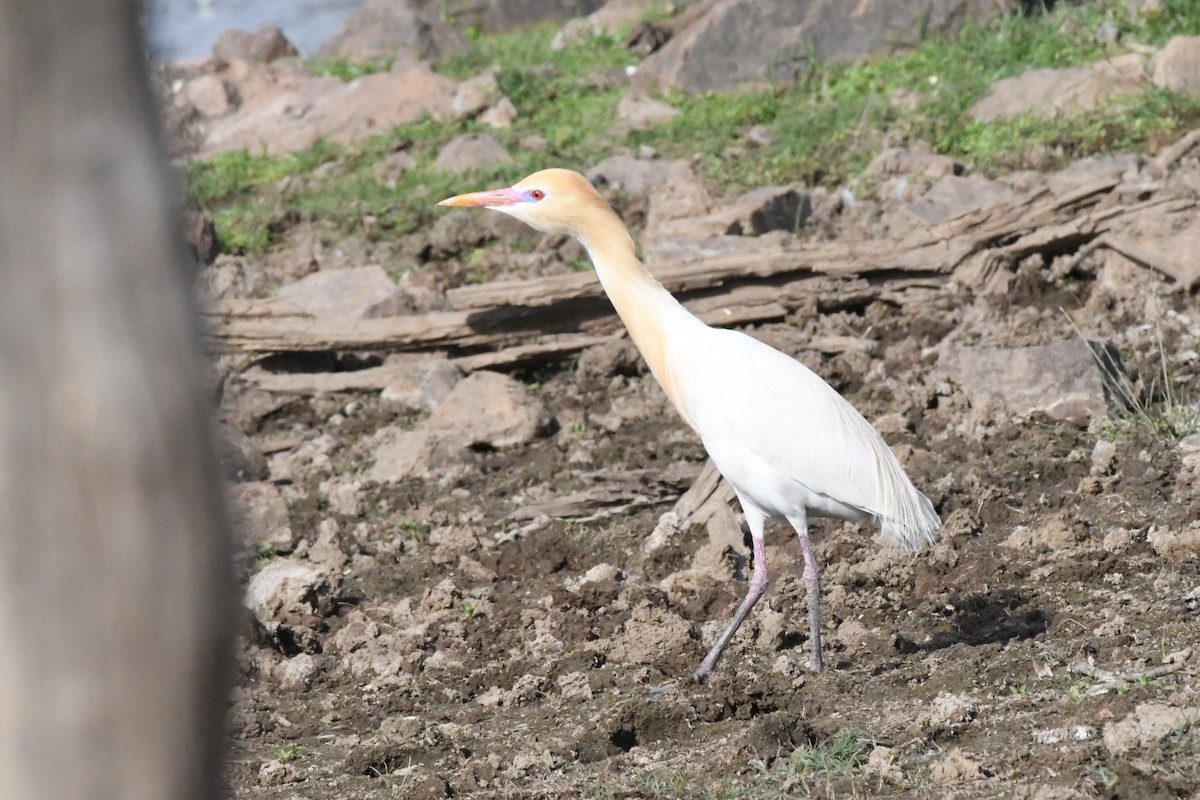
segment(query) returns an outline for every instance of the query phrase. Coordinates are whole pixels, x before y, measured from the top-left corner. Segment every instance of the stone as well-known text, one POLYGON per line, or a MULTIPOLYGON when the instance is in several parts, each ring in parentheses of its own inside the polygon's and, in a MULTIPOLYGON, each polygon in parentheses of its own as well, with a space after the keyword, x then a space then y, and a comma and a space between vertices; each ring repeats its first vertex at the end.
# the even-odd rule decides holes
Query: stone
POLYGON ((269 63, 278 59, 297 56, 298 52, 294 45, 290 42, 279 28, 274 26, 263 26, 256 31, 250 45, 250 57, 264 63, 269 63))
POLYGON ((879 178, 892 176, 923 177, 933 180, 962 173, 962 167, 949 157, 929 152, 903 148, 889 148, 880 152, 869 164, 866 170, 867 174, 879 178))
POLYGON ((973 211, 1015 201, 1017 196, 1011 188, 1003 183, 977 175, 963 176, 947 175, 936 180, 922 196, 905 205, 905 210, 926 225, 933 225, 973 211))
POLYGON ((258 481, 234 486, 231 490, 231 504, 241 531, 243 540, 252 545, 264 542, 269 543, 276 553, 289 553, 295 548, 297 538, 290 527, 289 510, 280 490, 273 483, 258 481))
POLYGON ((643 18, 651 11, 654 0, 608 0, 604 5, 587 16, 569 20, 551 41, 551 50, 558 51, 572 44, 576 44, 592 36, 603 33, 615 36, 625 27, 643 18))
POLYGON ((343 59, 356 63, 377 63, 393 58, 398 63, 409 63, 421 60, 435 60, 467 49, 468 43, 455 29, 440 20, 434 8, 423 6, 414 0, 368 0, 361 7, 347 15, 341 28, 318 47, 315 58, 329 60, 343 59))
POLYGON ((257 61, 263 63, 268 63, 280 58, 296 56, 297 50, 277 26, 263 26, 253 33, 242 29, 229 29, 220 33, 213 45, 212 51, 215 58, 227 61, 236 59, 257 61))
POLYGON ((620 338, 587 348, 578 356, 576 373, 579 378, 606 381, 613 376, 618 375, 631 377, 642 374, 646 371, 645 363, 631 340, 626 335, 620 338))
POLYGON ((192 105, 202 116, 212 118, 222 116, 229 112, 231 106, 228 91, 223 81, 217 75, 207 74, 192 79, 185 83, 180 91, 182 98, 192 105))
POLYGON ((250 578, 243 603, 267 631, 276 631, 281 624, 301 624, 330 611, 334 587, 329 576, 313 565, 293 558, 278 558, 269 561, 250 578))
POLYGON ((726 89, 748 84, 792 84, 802 79, 815 64, 846 63, 878 51, 914 45, 932 33, 955 31, 970 19, 978 20, 996 13, 996 5, 988 0, 895 0, 885 3, 846 3, 839 0, 718 0, 701 6, 693 21, 681 28, 667 44, 644 60, 633 79, 634 87, 665 92, 677 89, 689 94, 726 89))
POLYGON ((1106 415, 1107 407, 1102 377, 1088 344, 1078 338, 1047 345, 1015 348, 980 346, 964 347, 944 346, 939 357, 938 369, 961 387, 971 405, 977 412, 997 404, 1010 414, 1022 417, 1041 412, 1053 419, 1085 425, 1092 417, 1106 415))
POLYGON ((222 152, 241 150, 270 155, 307 149, 320 137, 347 144, 429 115, 434 119, 447 119, 456 83, 432 72, 426 64, 411 64, 390 71, 365 75, 348 83, 332 77, 317 77, 298 69, 278 70, 267 76, 250 67, 237 86, 242 101, 237 110, 210 122, 202 129, 198 155, 205 158, 222 152))
POLYGON ((772 231, 796 232, 812 214, 812 207, 807 195, 796 187, 782 186, 769 186, 755 189, 741 195, 712 214, 710 218, 714 223, 714 232, 725 235, 748 236, 759 236, 772 231))
POLYGON ((259 783, 266 786, 280 786, 300 782, 304 779, 303 773, 293 764, 283 762, 277 759, 264 762, 260 767, 258 773, 259 783))
POLYGON ((1189 708, 1173 706, 1157 702, 1145 702, 1137 705, 1134 711, 1121 720, 1106 723, 1103 728, 1103 739, 1105 747, 1112 756, 1121 756, 1133 750, 1141 750, 1155 745, 1168 735, 1184 726, 1200 723, 1200 708, 1189 708))
POLYGON ((275 671, 281 688, 287 691, 308 691, 318 676, 320 671, 312 655, 306 653, 302 653, 287 660, 277 667, 275 671))
POLYGON ((553 3, 542 0, 480 0, 479 2, 459 4, 461 9, 455 21, 458 27, 478 27, 488 33, 496 33, 545 22, 562 21, 590 14, 604 5, 604 0, 557 0, 553 3))
POLYGON ((668 121, 678 116, 682 112, 665 102, 652 98, 641 93, 632 91, 625 94, 617 105, 617 117, 628 129, 637 130, 643 130, 668 121))
POLYGON ((403 294, 379 265, 370 265, 356 268, 321 270, 310 274, 293 283, 280 287, 276 294, 277 298, 319 319, 338 319, 347 320, 376 318, 390 315, 403 308, 403 294))
POLYGON ((663 160, 637 158, 631 155, 616 155, 605 158, 585 173, 597 188, 609 186, 635 196, 646 195, 650 189, 680 177, 694 177, 690 164, 686 159, 663 160))
POLYGON ((1190 94, 1200 93, 1200 37, 1192 36, 1174 36, 1154 58, 1152 64, 1153 82, 1156 86, 1174 92, 1190 94))
POLYGON ((221 247, 213 217, 210 212, 188 209, 184 216, 184 234, 189 248, 196 262, 201 265, 212 265, 220 253, 221 247))
POLYGON ((236 482, 262 480, 268 476, 268 464, 266 456, 253 440, 240 430, 226 425, 220 425, 217 442, 218 458, 223 476, 228 480, 236 482))
POLYGON ((978 764, 966 755, 958 747, 950 750, 930 765, 930 775, 934 783, 942 786, 974 782, 981 777, 981 770, 978 764))
POLYGON ((527 443, 554 430, 556 426, 553 418, 539 400, 531 396, 527 387, 509 376, 489 371, 478 371, 459 381, 421 427, 425 431, 448 431, 465 440, 469 446, 501 449, 527 443))
POLYGON ((1139 53, 1129 53, 1085 66, 1058 69, 1036 68, 1027 70, 1018 76, 997 81, 985 96, 975 103, 968 112, 972 118, 984 122, 1003 120, 1026 114, 1049 116, 1093 110, 1103 103, 1116 97, 1140 94, 1150 85, 1146 75, 1147 58, 1139 53))
POLYGON ((461 173, 471 170, 489 169, 499 164, 512 162, 512 157, 500 142, 494 137, 488 134, 464 134, 453 139, 444 146, 435 159, 434 167, 447 172, 461 173))
POLYGON ((1147 540, 1156 554, 1169 561, 1176 563, 1184 563, 1193 562, 1200 558, 1200 522, 1194 521, 1180 529, 1174 530, 1155 527, 1147 534, 1147 540))
POLYGON ((445 431, 407 430, 392 426, 379 430, 376 434, 375 462, 367 474, 368 478, 380 483, 398 483, 411 478, 432 479, 448 482, 455 480, 467 472, 477 460, 476 454, 466 448, 464 439, 445 431))
POLYGON ((465 376, 465 372, 453 362, 447 359, 432 359, 415 363, 388 383, 381 392, 380 403, 382 409, 393 413, 404 414, 423 412, 432 412, 465 376))
POLYGON ((507 97, 501 97, 498 102, 478 117, 479 121, 493 128, 500 129, 510 128, 516 120, 517 112, 516 108, 507 97))
POLYGON ((463 81, 458 86, 451 103, 451 112, 457 118, 473 118, 493 104, 501 94, 494 73, 489 71, 463 81))

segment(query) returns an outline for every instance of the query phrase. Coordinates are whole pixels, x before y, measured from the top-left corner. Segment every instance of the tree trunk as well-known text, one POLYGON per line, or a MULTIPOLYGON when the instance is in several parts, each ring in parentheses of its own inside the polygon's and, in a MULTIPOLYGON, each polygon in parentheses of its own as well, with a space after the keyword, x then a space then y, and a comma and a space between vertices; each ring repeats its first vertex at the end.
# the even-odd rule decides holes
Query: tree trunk
POLYGON ((207 419, 208 405, 171 180, 166 168, 145 67, 137 4, 133 0, 0 0, 0 796, 6 800, 98 798, 212 798, 220 792, 233 607, 228 528, 207 419))

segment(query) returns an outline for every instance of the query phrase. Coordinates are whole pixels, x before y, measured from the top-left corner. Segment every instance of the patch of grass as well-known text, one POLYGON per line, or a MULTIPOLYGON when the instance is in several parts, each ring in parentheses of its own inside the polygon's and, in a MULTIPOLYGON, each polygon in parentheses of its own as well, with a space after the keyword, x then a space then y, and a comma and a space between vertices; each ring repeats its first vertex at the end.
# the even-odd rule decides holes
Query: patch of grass
POLYGON ((402 519, 397 526, 398 530, 405 535, 409 539, 420 544, 426 544, 429 540, 429 534, 427 526, 417 521, 409 519, 402 519))
POLYGON ((275 757, 282 763, 288 763, 299 758, 301 754, 300 745, 294 742, 286 745, 278 750, 275 757))
MULTIPOLYGON (((1200 33, 1200 0, 1165 0, 1160 13, 1137 17, 1116 0, 1057 5, 1052 12, 1007 16, 968 26, 961 34, 853 65, 814 65, 800 85, 665 99, 681 112, 675 119, 643 131, 627 131, 615 125, 617 104, 627 89, 623 70, 637 62, 617 37, 601 35, 555 52, 549 46, 557 27, 546 26, 493 36, 472 33, 472 49, 442 60, 437 70, 458 80, 491 68, 501 90, 518 110, 513 127, 496 131, 469 120, 415 122, 347 147, 321 140, 300 154, 273 156, 232 153, 187 165, 188 196, 193 204, 212 210, 226 252, 260 253, 277 244, 283 231, 300 221, 319 223, 333 238, 353 231, 373 240, 399 237, 430 225, 444 212, 433 207, 438 199, 461 191, 506 184, 538 168, 555 165, 581 169, 622 148, 653 147, 663 156, 691 158, 699 174, 723 188, 739 189, 779 183, 852 184, 879 150, 921 141, 976 170, 991 174, 1033 162, 1045 168, 1084 155, 1157 147, 1200 122, 1200 97, 1179 96, 1157 89, 1084 113, 1063 117, 1024 117, 990 124, 973 121, 966 112, 996 81, 1034 67, 1066 67, 1095 61, 1110 53, 1094 33, 1110 14, 1125 43, 1163 44, 1171 35, 1200 33), (431 165, 441 147, 458 134, 485 131, 499 138, 514 156, 511 162, 465 176, 442 173, 431 165), (418 165, 390 176, 379 164, 397 150, 408 150, 418 165), (745 131, 762 125, 771 140, 761 147, 744 142, 745 131), (540 136, 545 146, 529 151, 521 142, 540 136)), ((309 69, 348 80, 388 66, 325 62, 309 69)))
POLYGON ((824 743, 803 746, 794 751, 782 765, 777 767, 784 780, 782 787, 783 791, 793 791, 798 787, 805 795, 820 794, 827 796, 841 796, 848 786, 851 793, 856 792, 858 785, 866 783, 863 769, 874 742, 849 729, 841 731, 824 743))
POLYGON ((317 76, 335 77, 345 82, 350 82, 357 78, 370 74, 389 71, 393 66, 394 58, 388 58, 376 62, 362 63, 351 62, 344 59, 326 60, 315 60, 307 63, 307 68, 310 73, 317 76))

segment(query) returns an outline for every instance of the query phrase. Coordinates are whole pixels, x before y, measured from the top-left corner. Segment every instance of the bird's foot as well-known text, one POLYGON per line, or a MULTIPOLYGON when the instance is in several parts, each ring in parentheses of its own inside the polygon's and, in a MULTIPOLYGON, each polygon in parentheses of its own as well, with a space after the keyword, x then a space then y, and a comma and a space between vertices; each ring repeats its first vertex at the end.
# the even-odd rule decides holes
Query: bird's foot
POLYGON ((702 684, 706 683, 712 669, 707 669, 703 666, 702 666, 692 673, 691 678, 695 683, 702 684))
POLYGON ((811 654, 807 665, 811 671, 819 673, 823 670, 823 660, 819 654, 811 654))

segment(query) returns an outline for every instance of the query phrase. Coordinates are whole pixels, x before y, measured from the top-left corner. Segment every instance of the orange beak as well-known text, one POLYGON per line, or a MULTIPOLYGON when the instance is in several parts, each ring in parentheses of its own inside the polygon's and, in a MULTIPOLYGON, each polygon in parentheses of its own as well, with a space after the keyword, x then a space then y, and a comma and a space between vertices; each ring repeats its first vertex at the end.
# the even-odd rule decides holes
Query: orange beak
POLYGON ((514 205, 523 201, 521 194, 512 188, 497 189, 457 195, 441 201, 436 205, 448 207, 493 207, 514 205))

